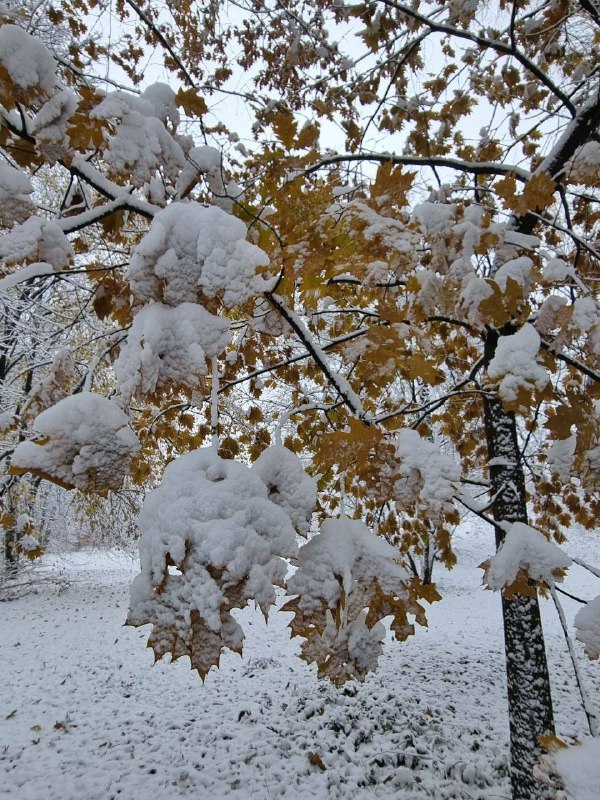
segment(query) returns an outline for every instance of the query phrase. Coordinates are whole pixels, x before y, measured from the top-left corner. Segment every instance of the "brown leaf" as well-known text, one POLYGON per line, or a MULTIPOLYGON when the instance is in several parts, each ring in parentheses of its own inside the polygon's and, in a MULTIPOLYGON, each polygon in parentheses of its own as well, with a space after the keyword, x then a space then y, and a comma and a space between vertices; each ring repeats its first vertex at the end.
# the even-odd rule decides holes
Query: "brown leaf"
POLYGON ((191 117, 198 117, 204 115, 209 110, 205 101, 194 89, 179 89, 176 96, 177 105, 181 106, 186 114, 191 117))
POLYGON ((316 766, 322 771, 325 771, 327 768, 324 763, 321 757, 318 753, 309 750, 308 754, 308 759, 311 765, 316 766))

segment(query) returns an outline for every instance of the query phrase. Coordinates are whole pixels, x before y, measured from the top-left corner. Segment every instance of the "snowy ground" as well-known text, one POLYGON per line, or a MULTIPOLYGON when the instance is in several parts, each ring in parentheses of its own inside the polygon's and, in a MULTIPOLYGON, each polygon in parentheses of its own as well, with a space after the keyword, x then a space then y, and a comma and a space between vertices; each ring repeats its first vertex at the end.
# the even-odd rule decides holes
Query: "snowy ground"
MULTIPOLYGON (((497 800, 508 797, 505 692, 498 596, 480 588, 481 572, 476 566, 490 554, 490 539, 465 528, 456 545, 462 565, 450 573, 437 570, 444 601, 430 608, 430 626, 406 643, 387 645, 379 671, 363 684, 339 690, 317 681, 313 670, 295 658, 297 647, 286 632, 287 615, 275 614, 267 629, 260 615, 249 609, 242 614, 247 635, 245 658, 226 656, 219 671, 210 673, 204 685, 184 662, 152 664, 152 653, 144 647, 147 631, 121 627, 126 614, 128 583, 136 571, 135 562, 123 556, 82 551, 54 564, 70 582, 65 590, 45 583, 38 593, 0 604, 0 795, 21 800, 112 800, 164 800, 181 797, 238 800, 304 800, 390 798, 448 798, 497 800)), ((544 608, 559 736, 566 739, 584 735, 586 726, 554 609, 546 601, 544 608)), ((576 566, 564 587, 588 600, 600 592, 600 582, 576 566)), ((575 536, 569 550, 596 564, 600 562, 598 536, 575 536)), ((594 701, 600 706, 600 666, 581 658, 594 701)), ((579 605, 564 597, 566 612, 571 618, 579 605)))

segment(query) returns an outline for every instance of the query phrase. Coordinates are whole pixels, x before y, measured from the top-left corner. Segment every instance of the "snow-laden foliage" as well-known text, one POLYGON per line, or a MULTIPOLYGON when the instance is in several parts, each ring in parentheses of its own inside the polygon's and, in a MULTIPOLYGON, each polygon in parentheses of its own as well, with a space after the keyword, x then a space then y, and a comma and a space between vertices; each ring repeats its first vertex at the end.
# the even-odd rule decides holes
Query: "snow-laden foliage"
POLYGON ((286 513, 268 498, 268 489, 259 476, 241 463, 220 458, 211 446, 189 453, 170 464, 165 471, 161 486, 147 496, 139 519, 141 572, 132 585, 128 625, 154 624, 149 642, 158 659, 169 652, 173 658, 188 655, 193 666, 203 678, 213 665, 217 665, 224 646, 241 653, 244 634, 230 613, 233 608, 242 608, 253 598, 266 616, 275 599, 274 586, 283 585, 287 569, 284 559, 296 553, 294 528, 286 513))
POLYGON ((252 471, 258 475, 268 488, 270 501, 281 507, 289 517, 297 533, 306 537, 310 529, 311 518, 317 502, 317 482, 305 472, 299 459, 285 447, 276 445, 264 450, 253 465, 252 471))
POLYGON ((35 207, 30 196, 33 192, 33 187, 27 174, 7 164, 0 162, 0 228, 9 228, 15 223, 22 223, 34 213, 35 207))
POLYGON ((200 305, 193 303, 182 303, 174 307, 164 305, 160 303, 151 303, 140 309, 136 315, 126 341, 114 366, 116 376, 123 398, 128 402, 133 395, 147 396, 152 394, 158 389, 175 385, 195 390, 208 370, 206 360, 219 357, 230 341, 230 322, 226 317, 213 315, 200 305))
MULTIPOLYGON (((506 543, 490 567, 491 582, 503 587, 509 685, 514 786, 518 800, 542 800, 534 775, 544 738, 554 729, 549 678, 534 581, 549 582, 564 568, 562 560, 532 544, 528 521, 552 538, 574 523, 593 529, 599 516, 598 361, 600 330, 597 302, 597 176, 593 169, 599 124, 597 14, 593 3, 501 3, 482 16, 478 2, 341 4, 322 0, 278 0, 277 10, 261 2, 246 4, 240 17, 219 3, 97 3, 57 0, 0 12, 0 161, 26 174, 34 193, 13 172, 3 179, 8 231, 0 240, 0 253, 11 274, 0 283, 8 323, 1 328, 2 418, 7 437, 2 463, 28 431, 27 405, 38 371, 47 372, 55 347, 70 346, 77 357, 69 391, 84 387, 112 393, 115 358, 127 411, 145 441, 132 477, 140 483, 166 461, 220 437, 221 453, 251 464, 270 445, 275 426, 285 430, 285 443, 319 474, 316 525, 340 508, 340 493, 356 524, 397 544, 416 575, 415 556, 453 564, 451 529, 459 520, 460 482, 477 492, 477 506, 506 543), (146 45, 169 83, 147 87, 146 45), (230 99, 244 102, 243 131, 231 130, 230 99), (434 40, 446 63, 433 71, 428 54, 434 40), (46 317, 62 319, 44 339, 46 317), (37 217, 27 216, 27 198, 35 202, 37 217), (75 299, 63 308, 65 286, 75 299), (209 408, 208 358, 213 378, 209 408), (54 41, 52 27, 69 41, 54 41)), ((401 630, 400 594, 379 603, 376 580, 388 574, 382 560, 369 603, 355 587, 351 616, 345 582, 332 610, 323 597, 303 652, 337 681, 373 666, 381 637, 380 619, 391 604, 401 630)), ((147 584, 148 618, 177 606, 181 631, 157 627, 158 651, 192 652, 193 628, 207 627, 180 580, 161 607, 159 585, 147 584)), ((306 532, 309 496, 293 504, 250 468, 270 506, 306 532)), ((12 476, 0 483, 0 497, 18 504, 28 488, 12 476)), ((228 617, 218 614, 220 641, 239 647, 239 633, 228 617)), ((232 583, 222 613, 250 596, 250 579, 239 598, 232 583)), ((232 564, 206 571, 217 584, 232 564)), ((165 560, 166 579, 181 577, 165 560)))
POLYGON ((493 590, 508 589, 512 587, 517 591, 522 591, 524 587, 513 587, 520 577, 548 584, 561 580, 565 570, 572 564, 571 558, 555 544, 549 541, 538 531, 523 523, 518 522, 505 525, 506 535, 497 553, 486 563, 484 581, 488 588, 493 590))
POLYGON ((600 144, 596 141, 589 141, 581 147, 570 161, 567 167, 569 178, 578 183, 590 186, 597 186, 598 174, 598 164, 600 161, 600 144))
POLYGON ((534 391, 541 393, 548 385, 549 375, 546 369, 538 362, 537 357, 540 347, 540 336, 532 324, 526 322, 516 333, 500 338, 493 358, 488 366, 488 375, 491 380, 498 382, 498 393, 507 407, 516 407, 529 404, 529 398, 534 391))
POLYGON ((380 620, 389 615, 393 617, 391 626, 398 639, 404 639, 414 631, 407 618, 407 611, 417 613, 423 610, 410 603, 406 585, 408 573, 397 561, 397 550, 374 534, 359 520, 342 518, 325 520, 319 533, 299 550, 298 569, 287 581, 288 595, 298 595, 284 606, 282 610, 295 612, 290 627, 293 635, 303 637, 302 654, 305 661, 317 663, 319 675, 327 677, 338 685, 353 678, 364 680, 366 674, 376 666, 386 631, 380 620))
POLYGON ((57 352, 53 359, 47 374, 39 377, 33 382, 31 390, 21 412, 23 418, 34 418, 46 409, 54 405, 68 396, 74 374, 75 365, 71 354, 66 348, 57 352))
POLYGON ((589 602, 577 612, 575 619, 575 627, 577 631, 577 639, 581 641, 584 645, 586 654, 592 659, 596 659, 600 658, 600 595, 589 602))
POLYGON ((131 428, 129 418, 115 402, 97 394, 84 392, 66 397, 37 416, 33 422, 33 428, 39 435, 38 440, 21 442, 16 448, 11 461, 11 474, 31 473, 47 479, 67 488, 77 488, 105 495, 110 489, 118 489, 129 470, 131 459, 139 450, 139 441, 131 428))
POLYGON ((135 301, 141 303, 154 299, 173 306, 184 302, 195 302, 218 297, 226 308, 242 304, 263 290, 268 285, 258 273, 259 268, 268 265, 268 257, 261 249, 246 240, 247 232, 244 223, 215 206, 206 207, 194 202, 172 204, 155 215, 151 229, 136 248, 129 267, 128 275, 135 301))
POLYGON ((0 65, 4 70, 4 76, 0 75, 0 96, 5 93, 9 94, 12 90, 21 101, 32 101, 37 102, 52 95, 56 84, 56 62, 49 50, 38 38, 29 34, 17 25, 2 25, 0 29, 0 65))
POLYGON ((456 491, 456 485, 460 478, 460 468, 451 456, 442 452, 436 444, 420 436, 415 430, 403 429, 397 433, 394 441, 396 462, 395 466, 394 485, 395 498, 401 503, 415 504, 425 510, 434 518, 441 518, 444 512, 452 507, 452 499, 456 491))
POLYGON ((73 256, 73 252, 71 244, 57 223, 37 216, 32 216, 22 223, 16 225, 9 231, 0 235, 0 261, 10 264, 26 261, 46 262, 56 269, 62 269, 69 264, 73 256))
POLYGON ((70 143, 68 135, 68 129, 70 125, 70 119, 77 109, 78 99, 74 92, 65 89, 53 95, 41 108, 32 121, 30 131, 36 138, 37 147, 47 159, 49 164, 53 164, 59 159, 65 156, 68 151, 70 143))
POLYGON ((117 176, 126 172, 133 186, 140 187, 149 182, 160 167, 168 179, 174 180, 186 161, 180 146, 163 124, 169 116, 176 124, 179 118, 174 99, 175 93, 165 84, 152 84, 140 98, 124 92, 111 92, 91 113, 92 119, 111 120, 114 132, 107 136, 108 146, 104 152, 104 158, 112 174, 117 176))
POLYGON ((186 155, 186 163, 179 175, 176 188, 178 196, 185 197, 198 181, 201 175, 205 177, 209 186, 216 195, 222 195, 224 191, 222 154, 217 148, 208 145, 192 148, 186 155))

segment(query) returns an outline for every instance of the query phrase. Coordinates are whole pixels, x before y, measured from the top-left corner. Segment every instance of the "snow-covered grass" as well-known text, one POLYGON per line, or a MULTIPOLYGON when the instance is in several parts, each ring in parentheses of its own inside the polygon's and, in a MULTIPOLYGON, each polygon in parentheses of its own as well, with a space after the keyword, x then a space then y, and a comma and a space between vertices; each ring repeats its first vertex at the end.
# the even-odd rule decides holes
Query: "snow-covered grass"
MULTIPOLYGON (((152 664, 152 652, 145 648, 146 629, 121 628, 127 612, 128 587, 138 567, 129 557, 85 551, 51 562, 53 570, 63 569, 69 585, 42 583, 38 592, 0 605, 0 795, 25 800, 111 800, 163 800, 180 797, 237 800, 304 800, 390 798, 449 798, 493 800, 510 797, 507 773, 507 724, 499 595, 482 589, 478 564, 492 553, 490 533, 464 527, 456 541, 461 563, 453 572, 437 571, 444 601, 430 608, 430 627, 403 644, 387 643, 377 672, 362 685, 351 683, 341 690, 317 681, 314 669, 297 660, 298 643, 290 640, 286 626, 290 615, 274 614, 268 626, 253 609, 243 610, 243 627, 248 633, 243 660, 233 653, 223 658, 220 670, 209 673, 204 686, 185 662, 152 664)), ((568 740, 585 735, 585 722, 555 611, 547 600, 543 604, 559 736, 568 740)), ((587 599, 600 592, 600 582, 574 565, 564 588, 587 599)), ((569 552, 597 564, 600 545, 593 534, 574 537, 569 552)), ((599 705, 600 668, 581 657, 593 700, 599 705)), ((567 616, 571 620, 579 605, 563 597, 567 616)))

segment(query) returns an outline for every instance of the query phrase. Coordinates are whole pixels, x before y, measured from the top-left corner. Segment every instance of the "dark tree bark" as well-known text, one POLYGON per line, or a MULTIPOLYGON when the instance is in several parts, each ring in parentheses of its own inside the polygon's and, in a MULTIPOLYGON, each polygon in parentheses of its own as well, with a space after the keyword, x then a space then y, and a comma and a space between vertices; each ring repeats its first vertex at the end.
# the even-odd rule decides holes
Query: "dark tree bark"
MULTIPOLYGON (((548 797, 547 789, 534 779, 534 768, 544 753, 540 738, 554 733, 553 710, 549 675, 538 598, 522 596, 508 597, 502 596, 510 734, 512 800, 541 800, 548 797)), ((494 504, 494 516, 496 520, 527 523, 526 491, 523 470, 520 459, 514 414, 505 412, 499 400, 487 398, 485 402, 485 425, 490 465, 491 491, 497 497, 494 504)), ((505 537, 502 528, 495 526, 497 548, 505 537)))
MULTIPOLYGON (((514 800, 544 800, 549 796, 546 788, 534 779, 533 771, 544 751, 539 738, 554 733, 552 698, 538 597, 517 596, 510 599, 502 595, 509 714, 512 794, 514 800)), ((484 397, 485 425, 492 494, 494 498, 494 520, 528 523, 525 480, 518 444, 515 415, 505 411, 499 398, 484 397)), ((600 121, 600 94, 597 88, 578 111, 537 171, 543 171, 559 183, 562 170, 580 146, 593 136, 600 121)), ((511 218, 509 226, 514 232, 531 234, 538 222, 536 214, 531 212, 511 218)), ((501 331, 489 329, 486 336, 485 351, 487 364, 492 359, 500 336, 513 334, 516 330, 509 324, 501 331)), ((504 530, 496 525, 496 547, 500 546, 504 537, 504 530)), ((502 264, 498 259, 494 269, 502 264)))

